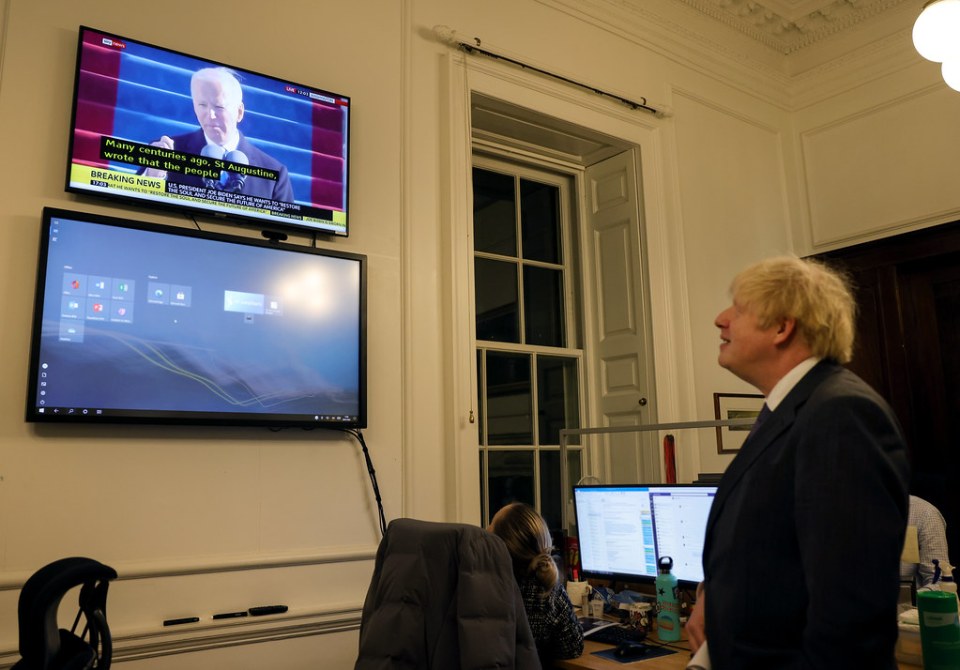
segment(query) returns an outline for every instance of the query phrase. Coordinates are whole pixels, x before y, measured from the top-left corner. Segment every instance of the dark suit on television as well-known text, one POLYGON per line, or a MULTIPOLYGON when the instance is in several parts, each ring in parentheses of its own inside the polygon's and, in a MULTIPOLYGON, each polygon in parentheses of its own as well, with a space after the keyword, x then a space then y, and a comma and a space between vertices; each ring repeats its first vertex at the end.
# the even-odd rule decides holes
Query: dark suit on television
MULTIPOLYGON (((237 150, 244 153, 247 157, 251 166, 262 167, 279 173, 277 181, 247 175, 239 192, 246 195, 293 203, 294 195, 286 166, 253 145, 241 132, 237 150)), ((200 155, 206 142, 203 131, 199 129, 192 132, 172 137, 175 151, 191 154, 200 155)), ((202 178, 194 175, 187 175, 173 171, 167 171, 167 181, 201 187, 205 186, 202 178)))
POLYGON ((900 557, 907 519, 908 458, 898 421, 887 404, 859 377, 837 364, 822 361, 809 371, 748 439, 723 476, 709 516, 704 554, 706 631, 713 670, 761 670, 823 668, 868 668, 872 670, 893 670, 900 557))

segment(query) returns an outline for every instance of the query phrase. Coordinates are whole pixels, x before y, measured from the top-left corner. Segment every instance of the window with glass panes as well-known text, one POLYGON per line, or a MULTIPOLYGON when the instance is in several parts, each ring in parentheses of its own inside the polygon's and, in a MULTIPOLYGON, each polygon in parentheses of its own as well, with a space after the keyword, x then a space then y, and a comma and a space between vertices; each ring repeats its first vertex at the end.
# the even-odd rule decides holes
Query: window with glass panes
MULTIPOLYGON (((537 507, 553 529, 561 527, 561 510, 559 430, 581 426, 583 362, 577 292, 575 229, 571 219, 573 179, 569 176, 477 156, 473 171, 474 280, 481 479, 483 526, 505 504, 518 500, 537 507)), ((572 482, 578 481, 582 469, 579 449, 568 450, 568 466, 572 482)))

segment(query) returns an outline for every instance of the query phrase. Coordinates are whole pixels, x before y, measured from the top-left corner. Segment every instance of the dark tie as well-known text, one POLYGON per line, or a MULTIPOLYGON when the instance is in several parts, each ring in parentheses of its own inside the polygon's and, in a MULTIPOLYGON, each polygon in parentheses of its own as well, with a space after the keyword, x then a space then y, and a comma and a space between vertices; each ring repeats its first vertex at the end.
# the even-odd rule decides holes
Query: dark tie
POLYGON ((747 438, 748 439, 758 430, 761 425, 767 418, 771 413, 771 411, 766 403, 764 403, 760 412, 758 415, 756 420, 749 432, 747 438))

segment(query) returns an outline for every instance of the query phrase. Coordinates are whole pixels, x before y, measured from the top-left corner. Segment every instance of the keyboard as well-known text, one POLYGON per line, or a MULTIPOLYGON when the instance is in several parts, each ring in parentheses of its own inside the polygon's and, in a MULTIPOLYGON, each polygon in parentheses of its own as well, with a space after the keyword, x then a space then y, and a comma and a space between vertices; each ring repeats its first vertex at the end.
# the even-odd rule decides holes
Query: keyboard
POLYGON ((585 639, 611 645, 618 645, 622 642, 633 642, 638 643, 644 641, 646 634, 638 631, 636 629, 624 627, 619 625, 615 625, 598 629, 590 633, 585 639))

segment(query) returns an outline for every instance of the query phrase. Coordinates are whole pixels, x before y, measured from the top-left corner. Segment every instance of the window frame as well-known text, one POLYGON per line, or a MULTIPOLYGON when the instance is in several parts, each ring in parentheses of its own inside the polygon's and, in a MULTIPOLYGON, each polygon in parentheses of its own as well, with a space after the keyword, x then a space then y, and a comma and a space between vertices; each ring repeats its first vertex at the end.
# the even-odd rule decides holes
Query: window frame
MULTIPOLYGON (((531 452, 532 462, 534 507, 541 509, 542 494, 541 452, 559 451, 559 444, 542 444, 540 434, 538 360, 539 356, 570 359, 576 361, 577 405, 577 425, 583 426, 589 404, 587 379, 583 305, 582 246, 579 240, 578 204, 582 197, 580 172, 574 168, 560 169, 554 164, 531 157, 519 158, 475 146, 472 155, 471 176, 475 168, 511 175, 514 183, 516 257, 476 250, 471 240, 471 286, 475 280, 475 262, 478 257, 514 263, 516 267, 520 338, 520 343, 478 339, 476 334, 477 316, 475 290, 472 313, 474 364, 477 368, 474 392, 477 396, 478 448, 480 470, 481 524, 487 526, 492 515, 490 508, 490 452, 531 452), (531 444, 490 445, 487 393, 487 351, 529 355, 530 364, 531 424, 531 444), (529 266, 560 269, 562 276, 564 346, 526 344, 525 292, 523 288, 523 268, 529 266), (523 258, 520 179, 551 185, 558 189, 557 213, 559 218, 560 264, 523 258)), ((571 447, 582 459, 581 448, 571 447)), ((471 231, 473 227, 473 214, 471 210, 471 231)))

